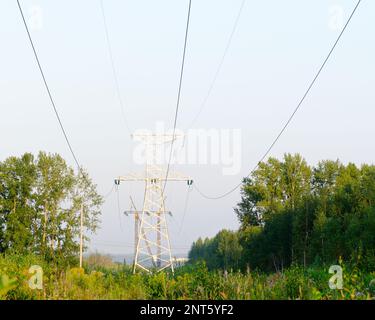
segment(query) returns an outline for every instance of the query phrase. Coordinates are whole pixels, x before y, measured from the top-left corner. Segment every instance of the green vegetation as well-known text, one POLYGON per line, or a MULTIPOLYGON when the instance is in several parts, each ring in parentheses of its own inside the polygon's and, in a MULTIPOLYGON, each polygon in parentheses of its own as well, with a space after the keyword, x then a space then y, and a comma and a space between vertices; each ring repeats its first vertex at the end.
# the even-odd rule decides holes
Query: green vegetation
POLYGON ((96 189, 86 173, 75 175, 73 169, 68 167, 64 159, 57 155, 53 155, 40 152, 37 158, 28 152, 20 157, 11 157, 0 163, 0 253, 13 251, 22 254, 34 253, 42 257, 45 261, 67 265, 74 264, 79 250, 78 240, 80 221, 80 207, 84 204, 84 226, 87 231, 94 231, 98 226, 99 209, 103 199, 97 194, 96 189))
POLYGON ((0 299, 213 299, 217 300, 234 299, 370 299, 375 297, 375 283, 370 281, 375 278, 375 273, 363 273, 357 268, 348 269, 344 265, 344 288, 340 290, 329 290, 328 281, 331 276, 326 269, 292 267, 282 273, 267 274, 255 272, 248 273, 232 272, 226 274, 221 271, 209 271, 203 263, 178 268, 174 275, 165 272, 152 274, 132 274, 130 267, 114 264, 109 267, 86 265, 84 269, 74 268, 63 270, 52 267, 37 257, 30 255, 1 255, 0 260, 0 274, 4 274, 13 279, 12 285, 4 290, 0 281, 0 299), (44 269, 43 290, 29 289, 28 280, 31 276, 28 272, 29 265, 38 264, 44 269))
POLYGON ((242 191, 242 199, 235 210, 242 227, 237 231, 221 231, 212 239, 199 239, 194 243, 189 255, 191 261, 205 260, 209 269, 222 269, 261 270, 265 272, 280 272, 291 266, 297 266, 318 268, 337 263, 341 260, 362 270, 370 272, 375 270, 375 166, 363 165, 359 168, 353 164, 344 165, 337 161, 323 161, 314 167, 308 166, 305 160, 299 155, 285 154, 283 161, 271 158, 265 163, 260 163, 258 168, 251 177, 244 179, 242 191))
POLYGON ((76 175, 60 156, 40 152, 37 158, 28 153, 20 157, 11 157, 0 163, 0 299, 375 299, 375 166, 363 165, 359 168, 353 164, 344 165, 337 161, 323 161, 311 168, 299 155, 285 155, 283 161, 272 158, 261 164, 251 177, 244 179, 241 201, 235 210, 242 227, 236 231, 223 230, 211 239, 198 239, 193 245, 189 254, 190 264, 176 269, 175 274, 165 272, 148 274, 144 273, 132 274, 131 267, 114 263, 109 256, 94 254, 86 258, 82 269, 77 267, 80 216, 79 209, 84 204, 84 225, 87 231, 94 231, 98 226, 102 198, 86 173, 76 175), (343 270, 343 288, 335 290, 329 288, 328 282, 332 275, 328 271, 331 264, 339 264, 343 270), (40 266, 43 271, 41 278, 43 285, 40 289, 33 287, 31 279, 35 276, 30 266, 40 266))

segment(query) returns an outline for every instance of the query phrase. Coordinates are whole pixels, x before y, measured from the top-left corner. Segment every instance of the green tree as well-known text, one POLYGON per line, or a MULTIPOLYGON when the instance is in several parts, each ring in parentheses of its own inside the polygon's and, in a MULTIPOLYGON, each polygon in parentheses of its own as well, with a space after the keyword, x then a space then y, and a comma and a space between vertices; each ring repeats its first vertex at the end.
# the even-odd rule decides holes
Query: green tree
POLYGON ((199 250, 195 250, 194 260, 205 259, 209 268, 225 268, 233 262, 229 252, 236 251, 230 246, 231 240, 235 245, 238 238, 241 269, 249 267, 270 271, 274 270, 279 271, 294 263, 307 267, 313 263, 331 264, 343 259, 366 268, 375 267, 375 166, 366 164, 359 167, 352 163, 345 165, 338 161, 322 160, 314 167, 310 167, 300 155, 285 154, 281 161, 271 157, 265 162, 261 163, 251 176, 244 179, 241 194, 241 200, 235 210, 241 225, 238 232, 233 233, 223 230, 213 238, 204 240, 200 245, 199 250))
POLYGON ((304 159, 298 154, 295 155, 285 154, 282 162, 274 158, 270 158, 264 163, 260 163, 257 170, 248 178, 244 179, 243 183, 241 201, 235 209, 235 211, 243 228, 250 225, 255 226, 260 225, 273 215, 288 208, 295 208, 310 191, 311 170, 304 159))
POLYGON ((26 252, 33 249, 35 245, 35 237, 37 226, 35 222, 37 215, 35 208, 36 196, 34 188, 37 177, 37 170, 34 162, 34 158, 32 154, 27 153, 19 158, 15 157, 10 157, 0 164, 0 250, 4 251, 11 248, 21 252, 26 252))
POLYGON ((227 230, 221 230, 216 236, 218 240, 218 245, 217 249, 219 257, 222 262, 222 267, 227 270, 231 268, 238 268, 240 259, 241 258, 242 248, 239 241, 238 233, 233 231, 227 230))
POLYGON ((94 232, 98 226, 102 197, 98 194, 95 186, 85 171, 75 174, 73 169, 68 166, 63 158, 59 155, 40 152, 37 158, 27 153, 20 157, 11 157, 0 163, 0 247, 2 251, 13 250, 21 253, 26 252, 31 252, 44 255, 47 260, 57 260, 67 262, 76 257, 79 247, 78 243, 80 222, 80 209, 82 204, 84 208, 84 226, 87 231, 94 232))

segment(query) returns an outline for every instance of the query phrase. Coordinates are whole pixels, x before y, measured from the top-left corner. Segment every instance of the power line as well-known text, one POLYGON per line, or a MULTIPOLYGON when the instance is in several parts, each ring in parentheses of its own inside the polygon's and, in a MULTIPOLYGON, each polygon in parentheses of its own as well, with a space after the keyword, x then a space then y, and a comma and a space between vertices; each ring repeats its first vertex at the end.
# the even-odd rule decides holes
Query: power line
POLYGON ((121 208, 120 204, 119 189, 117 184, 116 186, 117 202, 118 215, 120 230, 123 232, 121 216, 121 208))
POLYGON ((115 65, 111 43, 109 33, 106 17, 104 7, 103 0, 100 0, 100 4, 105 32, 107 47, 110 59, 112 72, 114 81, 116 94, 121 108, 121 112, 124 123, 129 133, 131 133, 131 130, 127 120, 125 112, 125 108, 121 93, 118 77, 115 65))
POLYGON ((182 218, 180 226, 178 231, 178 235, 179 233, 180 235, 184 224, 185 217, 188 209, 188 205, 190 197, 191 190, 192 192, 191 186, 189 186, 185 200, 184 209, 182 218))
POLYGON ((198 111, 196 115, 191 123, 188 127, 192 127, 199 117, 201 113, 205 107, 208 100, 215 85, 221 70, 230 47, 240 19, 246 0, 243 0, 241 4, 236 18, 231 32, 226 46, 224 52, 214 75, 213 81, 212 81, 208 91, 202 102, 198 111))
MULTIPOLYGON (((246 177, 249 177, 258 167, 261 162, 263 162, 288 126, 301 106, 310 91, 330 58, 339 41, 344 33, 351 20, 360 4, 362 0, 359 0, 353 10, 342 30, 337 38, 324 61, 310 84, 296 107, 276 137, 256 165, 250 172, 246 177)), ((215 200, 223 198, 232 193, 242 185, 242 182, 223 194, 215 197, 205 195, 194 183, 194 186, 200 195, 206 199, 215 200)))
POLYGON ((181 93, 184 70, 186 52, 188 35, 190 21, 191 5, 192 0, 189 0, 189 4, 187 18, 184 44, 182 60, 181 67, 179 82, 177 98, 176 106, 173 125, 173 132, 171 146, 167 168, 165 181, 163 189, 163 194, 167 183, 171 161, 174 142, 179 110, 181 93))
POLYGON ((108 192, 102 197, 105 199, 106 199, 112 194, 114 190, 116 185, 114 184, 113 184, 109 192, 108 192))
POLYGON ((78 171, 81 171, 81 167, 74 152, 68 137, 65 129, 62 122, 57 109, 45 76, 35 47, 25 19, 22 8, 20 4, 19 0, 17 0, 18 7, 28 36, 34 55, 44 83, 46 89, 55 114, 57 118, 58 122, 63 134, 69 149, 78 168, 78 171))

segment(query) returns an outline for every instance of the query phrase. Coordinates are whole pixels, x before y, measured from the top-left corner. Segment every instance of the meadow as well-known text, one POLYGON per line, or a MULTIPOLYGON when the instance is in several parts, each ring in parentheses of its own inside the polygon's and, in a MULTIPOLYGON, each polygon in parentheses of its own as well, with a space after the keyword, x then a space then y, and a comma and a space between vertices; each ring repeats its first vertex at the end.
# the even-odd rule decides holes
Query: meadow
POLYGON ((328 268, 304 268, 293 266, 281 272, 267 274, 254 271, 249 271, 245 273, 237 272, 209 271, 204 263, 183 266, 176 269, 175 273, 165 272, 150 274, 142 273, 132 274, 131 267, 113 263, 101 264, 90 264, 86 262, 84 268, 69 268, 62 270, 55 266, 50 265, 36 256, 28 255, 9 254, 0 256, 0 299, 10 300, 19 299, 35 300, 108 299, 120 299, 185 300, 194 299, 225 300, 229 299, 252 300, 278 300, 293 299, 314 300, 375 299, 375 273, 364 273, 356 267, 343 266, 343 290, 331 290, 327 284, 332 274, 328 273, 328 268), (31 276, 29 269, 31 265, 39 265, 43 270, 43 289, 31 289, 29 283, 31 276))

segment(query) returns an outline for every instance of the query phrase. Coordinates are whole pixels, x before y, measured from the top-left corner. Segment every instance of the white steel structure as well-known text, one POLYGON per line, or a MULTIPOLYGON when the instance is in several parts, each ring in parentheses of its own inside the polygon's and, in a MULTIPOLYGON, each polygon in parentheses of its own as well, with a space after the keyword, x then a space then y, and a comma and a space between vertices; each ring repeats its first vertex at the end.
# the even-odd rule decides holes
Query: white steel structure
MULTIPOLYGON (((126 176, 121 176, 114 181, 118 185, 122 181, 145 181, 145 190, 143 208, 135 229, 138 234, 135 238, 136 239, 133 272, 138 268, 148 272, 152 270, 160 271, 169 268, 174 271, 166 214, 172 215, 165 208, 165 203, 164 184, 166 180, 171 181, 185 181, 191 186, 192 180, 188 177, 175 172, 170 172, 167 178, 167 173, 161 166, 157 164, 156 157, 158 148, 166 143, 170 143, 179 136, 170 134, 135 134, 133 137, 144 142, 146 149, 146 168, 144 174, 130 174, 126 176)), ((134 212, 127 211, 127 215, 134 212)))

